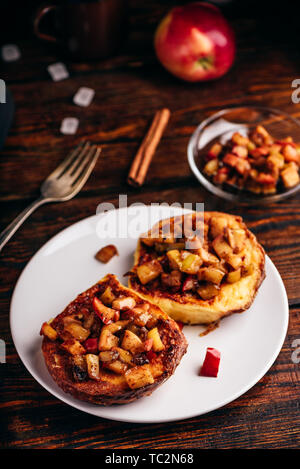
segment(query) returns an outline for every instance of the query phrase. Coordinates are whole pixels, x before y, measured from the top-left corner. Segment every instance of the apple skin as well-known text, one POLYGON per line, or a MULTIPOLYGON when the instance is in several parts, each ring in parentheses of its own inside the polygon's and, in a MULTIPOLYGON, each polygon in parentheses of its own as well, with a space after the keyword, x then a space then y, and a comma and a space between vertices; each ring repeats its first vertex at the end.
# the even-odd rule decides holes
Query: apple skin
POLYGON ((203 2, 196 2, 173 8, 161 22, 155 33, 154 45, 158 59, 166 69, 176 76, 184 80, 192 82, 211 80, 223 76, 229 69, 233 63, 236 49, 234 33, 227 21, 216 6, 203 2))

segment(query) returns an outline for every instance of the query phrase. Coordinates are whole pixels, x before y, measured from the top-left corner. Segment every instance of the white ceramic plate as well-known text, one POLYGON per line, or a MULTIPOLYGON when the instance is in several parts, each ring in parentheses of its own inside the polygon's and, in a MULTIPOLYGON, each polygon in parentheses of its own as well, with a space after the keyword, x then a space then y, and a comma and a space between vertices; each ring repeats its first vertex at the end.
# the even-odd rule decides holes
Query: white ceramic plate
POLYGON ((182 209, 178 208, 170 211, 167 207, 144 207, 139 210, 143 217, 140 223, 136 223, 134 209, 126 208, 87 218, 69 227, 54 237, 41 248, 27 265, 19 279, 12 298, 10 322, 13 339, 18 353, 27 369, 40 384, 60 400, 78 409, 97 416, 120 421, 146 423, 165 422, 189 418, 212 411, 236 399, 258 382, 272 365, 280 351, 286 334, 288 322, 288 303, 284 286, 278 272, 270 259, 266 258, 266 277, 251 308, 242 314, 236 314, 222 320, 219 328, 201 338, 198 334, 204 329, 200 326, 185 326, 184 331, 189 343, 188 351, 173 376, 150 396, 130 404, 121 406, 102 407, 79 401, 66 394, 54 383, 45 366, 41 350, 40 328, 42 323, 61 312, 68 303, 107 273, 114 273, 126 284, 123 274, 130 269, 137 236, 159 219, 182 213, 182 209), (218 378, 199 377, 198 373, 208 346, 217 348, 222 354, 218 378), (120 254, 105 265, 95 260, 94 255, 100 247, 110 243, 116 245, 120 254), (113 233, 116 227, 123 228, 123 233, 113 233), (126 236, 126 223, 132 233, 126 236))

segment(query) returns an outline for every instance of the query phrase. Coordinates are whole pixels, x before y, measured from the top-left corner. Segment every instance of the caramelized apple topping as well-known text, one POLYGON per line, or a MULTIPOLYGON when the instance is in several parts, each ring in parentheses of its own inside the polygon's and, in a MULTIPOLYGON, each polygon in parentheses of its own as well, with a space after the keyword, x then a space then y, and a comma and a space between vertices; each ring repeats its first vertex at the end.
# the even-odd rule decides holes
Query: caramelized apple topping
POLYGON ((206 158, 206 162, 203 169, 204 173, 218 185, 230 185, 234 186, 238 189, 245 189, 257 194, 271 194, 296 186, 300 181, 299 173, 300 161, 300 146, 295 144, 292 137, 287 137, 279 141, 274 141, 274 139, 263 126, 259 125, 251 131, 248 136, 243 136, 239 132, 235 132, 230 139, 224 144, 218 143, 214 143, 207 153, 206 158))
POLYGON ((44 323, 40 333, 52 341, 58 341, 62 351, 69 356, 72 378, 77 382, 82 382, 90 379, 96 381, 102 380, 103 373, 112 373, 123 376, 131 390, 154 383, 154 377, 159 376, 156 371, 154 376, 151 371, 148 357, 151 353, 151 366, 155 367, 159 355, 165 348, 158 324, 159 317, 150 304, 139 298, 117 291, 110 284, 99 288, 95 295, 89 298, 89 304, 84 304, 79 313, 64 315, 58 324, 54 319, 54 324, 44 323))
POLYGON ((103 247, 96 253, 95 258, 99 261, 103 263, 106 263, 110 261, 113 256, 118 255, 118 251, 115 245, 108 245, 104 247, 103 247))
MULTIPOLYGON (((180 242, 184 247, 180 249, 171 249, 158 256, 155 243, 162 243, 159 230, 156 233, 156 237, 150 246, 149 239, 149 234, 140 238, 142 253, 140 257, 140 264, 132 274, 136 275, 141 284, 156 289, 160 289, 174 294, 179 293, 183 295, 199 297, 204 300, 209 300, 218 295, 221 287, 225 282, 231 284, 239 281, 244 277, 252 274, 248 268, 249 261, 246 257, 247 231, 224 214, 215 213, 208 218, 202 216, 201 220, 198 216, 198 227, 202 227, 200 236, 195 223, 190 224, 188 234, 183 230, 188 224, 186 220, 187 215, 170 220, 170 233, 176 228, 178 233, 181 232, 180 242), (200 243, 191 247, 189 241, 196 238, 200 243), (184 226, 180 231, 178 218, 184 226)), ((240 144, 236 144, 235 151, 240 152, 240 144)), ((214 148, 213 153, 218 151, 214 148)), ((173 237, 177 243, 177 238, 173 237)))
POLYGON ((55 341, 57 338, 57 333, 55 329, 49 324, 46 322, 44 322, 41 329, 40 334, 41 335, 47 336, 50 340, 55 341))
POLYGON ((137 366, 135 367, 130 369, 125 373, 125 377, 128 384, 131 389, 136 389, 154 383, 154 379, 152 374, 150 365, 146 364, 147 365, 137 366))
POLYGON ((141 283, 145 284, 155 279, 161 274, 162 270, 161 264, 158 261, 155 260, 148 262, 138 266, 137 270, 137 274, 141 283))

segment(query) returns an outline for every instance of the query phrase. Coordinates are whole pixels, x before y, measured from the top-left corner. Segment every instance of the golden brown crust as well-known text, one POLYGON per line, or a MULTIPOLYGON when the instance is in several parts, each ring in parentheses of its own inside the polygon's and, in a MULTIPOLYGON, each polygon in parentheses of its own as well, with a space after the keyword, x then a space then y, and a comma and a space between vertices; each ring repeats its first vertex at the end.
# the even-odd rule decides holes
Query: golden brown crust
MULTIPOLYGON (((204 221, 207 222, 211 217, 220 216, 225 217, 234 227, 245 230, 246 236, 246 255, 249 256, 249 261, 254 267, 254 272, 250 275, 242 278, 234 284, 225 284, 221 286, 220 293, 214 298, 210 300, 203 300, 197 295, 192 297, 179 292, 178 293, 159 288, 154 288, 150 285, 142 285, 136 273, 136 269, 145 253, 145 248, 139 239, 134 258, 134 266, 132 270, 133 274, 129 278, 129 286, 137 292, 144 298, 156 304, 171 317, 177 321, 190 324, 209 324, 231 314, 244 311, 250 307, 262 282, 265 277, 265 254, 263 248, 258 242, 256 238, 247 228, 241 217, 219 212, 204 212, 204 221)), ((155 231, 155 226, 151 229, 155 231)))
MULTIPOLYGON (((117 375, 107 370, 100 368, 100 381, 89 380, 81 382, 74 381, 70 365, 70 357, 61 347, 58 341, 52 341, 46 337, 43 338, 42 349, 47 368, 55 382, 67 393, 78 399, 101 405, 122 404, 131 402, 144 396, 149 395, 160 385, 173 374, 187 348, 187 342, 175 321, 171 319, 156 306, 151 304, 151 311, 158 319, 157 325, 165 349, 150 364, 152 370, 162 369, 162 375, 155 377, 154 383, 137 389, 130 389, 123 375, 117 375)), ((76 313, 79 307, 90 308, 91 300, 99 290, 103 291, 107 285, 110 285, 115 293, 129 295, 135 298, 137 303, 145 302, 136 293, 121 285, 114 275, 109 274, 95 285, 80 295, 66 307, 64 311, 54 319, 51 325, 59 330, 62 319, 66 316, 76 313)))

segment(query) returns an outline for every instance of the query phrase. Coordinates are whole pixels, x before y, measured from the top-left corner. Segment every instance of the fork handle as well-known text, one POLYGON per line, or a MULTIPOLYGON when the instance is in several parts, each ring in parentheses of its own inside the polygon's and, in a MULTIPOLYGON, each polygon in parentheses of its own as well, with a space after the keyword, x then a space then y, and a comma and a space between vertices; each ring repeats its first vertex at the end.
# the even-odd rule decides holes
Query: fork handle
POLYGON ((42 196, 41 196, 33 202, 16 217, 0 234, 0 253, 3 248, 10 239, 18 229, 23 223, 31 214, 34 210, 45 203, 49 201, 49 200, 42 196))

